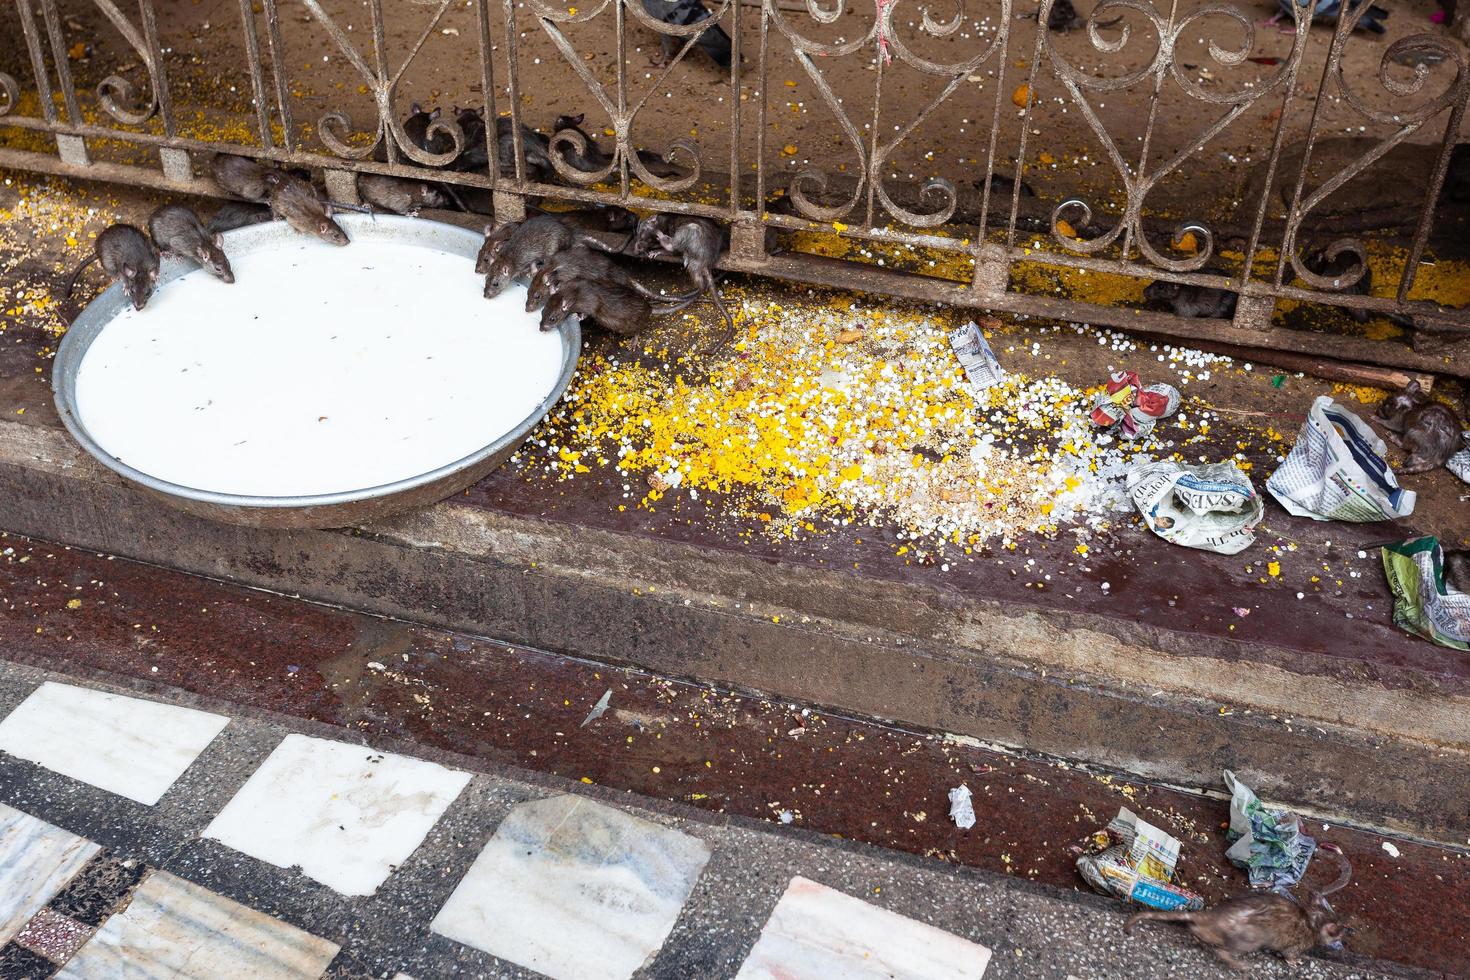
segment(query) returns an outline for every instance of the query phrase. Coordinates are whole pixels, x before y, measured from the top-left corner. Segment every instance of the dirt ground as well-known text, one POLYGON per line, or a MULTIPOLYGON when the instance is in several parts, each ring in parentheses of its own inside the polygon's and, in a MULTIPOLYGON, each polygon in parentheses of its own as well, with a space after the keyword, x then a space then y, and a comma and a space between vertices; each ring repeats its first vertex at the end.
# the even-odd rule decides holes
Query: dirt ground
MULTIPOLYGON (((892 153, 885 180, 897 189, 942 175, 966 190, 984 176, 993 120, 996 139, 994 171, 1014 174, 1022 129, 1029 129, 1024 176, 1044 199, 1080 196, 1101 208, 1120 205, 1123 185, 1090 125, 1044 56, 1026 113, 1013 100, 1036 60, 1035 7, 1029 3, 959 7, 958 28, 946 37, 928 37, 920 26, 923 7, 903 5, 894 10, 895 39, 936 64, 966 66, 1007 30, 1007 42, 970 70, 957 72, 960 83, 892 153)), ((738 12, 745 73, 739 95, 743 161, 754 160, 761 102, 767 122, 764 164, 773 175, 811 168, 850 173, 859 162, 833 108, 838 108, 865 144, 876 130, 885 140, 937 98, 952 75, 926 75, 897 58, 882 71, 882 97, 874 113, 878 58, 871 42, 841 56, 815 58, 813 71, 841 105, 830 105, 781 32, 772 28, 762 92, 758 8, 726 9, 720 22, 731 31, 738 12)), ((1176 68, 1179 78, 1213 97, 1262 93, 1228 128, 1159 184, 1148 199, 1152 210, 1193 219, 1234 213, 1249 173, 1267 155, 1286 85, 1274 85, 1293 37, 1263 24, 1249 37, 1239 21, 1219 14, 1188 20, 1207 5, 1201 0, 1179 2, 1176 68), (1211 43, 1252 58, 1230 67, 1211 57, 1211 43)), ((169 4, 159 28, 184 133, 252 142, 254 122, 238 6, 216 0, 169 4)), ((675 138, 695 140, 708 171, 729 171, 733 92, 727 75, 696 49, 665 74, 649 64, 660 48, 652 32, 632 23, 626 57, 628 101, 647 100, 632 129, 638 143, 661 151, 675 138)), ((315 133, 325 112, 341 111, 360 127, 373 120, 373 103, 362 77, 303 6, 285 2, 280 9, 291 104, 306 149, 324 149, 315 133)), ((482 105, 484 101, 474 4, 455 1, 435 23, 419 56, 404 68, 396 105, 482 105)), ((595 135, 608 125, 607 115, 582 85, 524 2, 516 5, 521 110, 527 123, 547 131, 556 113, 587 112, 586 128, 595 135)), ((1454 77, 1451 63, 1434 67, 1421 93, 1397 97, 1375 78, 1382 61, 1386 79, 1401 84, 1412 78, 1412 68, 1386 59, 1387 46, 1412 32, 1446 33, 1429 21, 1434 3, 1396 4, 1383 37, 1359 31, 1347 44, 1342 74, 1366 107, 1386 114, 1428 101, 1454 77)), ((1306 135, 1315 94, 1323 91, 1321 134, 1370 141, 1392 133, 1393 122, 1368 120, 1344 100, 1338 81, 1322 79, 1332 29, 1321 24, 1313 29, 1285 118, 1287 144, 1306 135)), ((96 110, 93 88, 108 73, 142 81, 140 62, 92 4, 62 2, 66 39, 85 114, 96 110)), ((1159 45, 1158 29, 1134 10, 1124 15, 1131 34, 1116 56, 1096 49, 1083 28, 1051 35, 1055 54, 1097 78, 1115 79, 1148 65, 1159 45)), ((1187 146, 1228 107, 1200 101, 1170 77, 1163 85, 1146 171, 1187 146)), ((1120 152, 1135 170, 1142 151, 1152 84, 1146 77, 1122 89, 1086 94, 1120 152)), ((576 58, 616 100, 616 57, 610 5, 588 20, 564 26, 576 58)), ((873 8, 849 2, 832 25, 818 25, 806 12, 780 10, 789 30, 828 44, 862 37, 873 26, 873 8)), ((386 65, 395 72, 436 11, 433 4, 385 4, 386 65)), ((0 68, 22 81, 22 110, 35 110, 31 76, 14 9, 0 9, 0 68)), ((372 62, 367 5, 330 0, 320 5, 372 62)), ((491 9, 499 110, 509 109, 502 13, 491 9)), ((1402 159, 1380 163, 1380 183, 1421 182, 1428 173, 1405 173, 1402 159)), ((1409 139, 1430 146, 1443 136, 1444 113, 1409 139)), ((1274 8, 1260 0, 1240 6, 1244 22, 1267 17, 1274 8)), ((1123 37, 1112 27, 1099 34, 1108 43, 1123 37)), ((1330 157, 1319 164, 1327 173, 1339 163, 1330 157)))

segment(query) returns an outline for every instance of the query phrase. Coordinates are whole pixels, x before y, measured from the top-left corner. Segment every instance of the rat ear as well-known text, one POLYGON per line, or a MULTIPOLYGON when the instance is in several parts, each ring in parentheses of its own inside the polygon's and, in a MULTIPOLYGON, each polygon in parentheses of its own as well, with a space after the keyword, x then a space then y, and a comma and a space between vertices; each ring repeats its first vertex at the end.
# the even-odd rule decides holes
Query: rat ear
POLYGON ((1405 388, 1406 391, 1412 394, 1418 394, 1422 392, 1422 387, 1418 379, 1414 378, 1409 381, 1405 388))
POLYGON ((436 106, 429 114, 431 120, 436 120, 440 117, 441 113, 441 109, 436 106))
POLYGON ((656 231, 657 238, 661 246, 666 249, 671 249, 673 246, 673 241, 670 236, 661 231, 656 231))
POLYGON ((585 113, 579 113, 575 116, 571 116, 567 117, 571 124, 575 126, 578 126, 582 124, 585 118, 585 113))
POLYGON ((122 274, 124 278, 128 278, 130 279, 136 276, 136 268, 130 264, 124 264, 122 268, 122 274))
POLYGON ((221 232, 217 232, 211 237, 216 247, 222 247, 223 243, 223 235, 221 232))
POLYGON ((416 100, 410 103, 410 110, 411 114, 417 114, 423 111, 421 106, 416 100))

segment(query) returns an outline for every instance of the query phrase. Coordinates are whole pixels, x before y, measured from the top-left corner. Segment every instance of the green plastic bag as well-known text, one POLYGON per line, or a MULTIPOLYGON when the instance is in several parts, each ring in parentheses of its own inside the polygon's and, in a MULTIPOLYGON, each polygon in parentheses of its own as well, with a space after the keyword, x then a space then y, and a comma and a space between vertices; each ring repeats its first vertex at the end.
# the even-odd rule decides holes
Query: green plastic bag
POLYGON ((1383 547, 1382 557, 1389 586, 1394 597, 1393 620, 1396 626, 1444 646, 1470 652, 1470 596, 1447 587, 1443 573, 1442 550, 1436 537, 1427 536, 1383 547))

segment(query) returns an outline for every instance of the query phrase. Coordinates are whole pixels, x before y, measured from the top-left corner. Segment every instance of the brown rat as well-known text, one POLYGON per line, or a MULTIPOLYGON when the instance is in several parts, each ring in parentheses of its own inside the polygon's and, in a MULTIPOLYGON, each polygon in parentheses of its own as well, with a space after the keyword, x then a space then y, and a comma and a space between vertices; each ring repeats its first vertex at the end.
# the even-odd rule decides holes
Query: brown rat
MULTIPOLYGON (((726 231, 706 217, 681 217, 671 221, 672 231, 666 231, 655 222, 653 233, 659 247, 648 255, 664 254, 678 257, 691 280, 699 291, 708 294, 724 320, 727 329, 718 346, 723 346, 734 335, 734 324, 723 302, 714 278, 714 270, 726 243, 726 231)), ((640 221, 639 234, 644 230, 640 221)))
POLYGON ((417 216, 422 208, 444 208, 448 203, 448 198, 440 189, 428 183, 379 174, 363 173, 358 175, 357 182, 358 191, 363 200, 373 206, 399 215, 417 216))
POLYGON ((1144 297, 1147 305, 1153 307, 1167 307, 1178 316, 1228 319, 1234 316, 1238 298, 1235 292, 1212 287, 1171 282, 1160 280, 1151 283, 1144 289, 1144 297))
POLYGON ((612 283, 569 280, 552 292, 542 312, 540 324, 543 331, 553 329, 570 315, 577 315, 610 332, 625 336, 637 333, 645 327, 650 315, 670 315, 694 302, 692 297, 670 307, 655 308, 635 292, 612 283))
POLYGON ((65 295, 70 296, 82 271, 94 261, 98 261, 109 278, 121 283, 136 310, 143 309, 158 280, 160 268, 160 255, 156 245, 139 229, 129 224, 114 224, 103 230, 96 238, 92 255, 77 267, 68 284, 65 295))
POLYGON ((1453 550, 1446 549, 1442 552, 1443 574, 1446 585, 1461 593, 1470 595, 1470 550, 1461 549, 1453 550))
POLYGON ((609 284, 632 290, 651 302, 694 300, 701 294, 699 290, 676 296, 664 297, 637 282, 625 269, 604 253, 591 250, 584 245, 578 244, 558 252, 545 262, 533 276, 527 292, 526 311, 530 312, 544 305, 553 291, 569 280, 582 280, 595 284, 609 284))
POLYGON ((1183 922, 1197 939, 1209 946, 1222 961, 1235 970, 1247 970, 1249 965, 1237 959, 1237 955, 1269 950, 1280 952, 1288 963, 1294 964, 1306 952, 1315 946, 1340 942, 1348 930, 1324 898, 1345 886, 1351 878, 1352 870, 1347 858, 1335 844, 1321 844, 1320 849, 1336 855, 1341 866, 1338 879, 1322 891, 1307 889, 1307 900, 1301 904, 1289 897, 1275 892, 1257 892, 1233 898, 1211 908, 1196 912, 1180 911, 1174 912, 1150 911, 1133 914, 1124 925, 1124 931, 1130 935, 1139 921, 1183 922))
POLYGON ((268 205, 230 201, 222 205, 211 218, 206 229, 212 234, 221 233, 254 224, 269 222, 274 218, 268 205))
POLYGON ((162 252, 195 262, 212 275, 226 283, 234 283, 234 277, 229 261, 222 248, 221 233, 210 234, 193 211, 183 205, 165 204, 156 209, 149 218, 148 228, 154 243, 162 252))
POLYGON ((496 253, 495 257, 488 265, 484 293, 487 299, 497 295, 514 280, 532 275, 549 259, 558 252, 575 244, 583 244, 602 251, 613 250, 588 234, 573 230, 557 218, 547 215, 535 215, 518 224, 496 253))
MULTIPOLYGON (((585 149, 579 152, 570 144, 551 152, 563 152, 568 163, 575 168, 584 172, 599 171, 612 161, 612 155, 604 152, 593 137, 581 128, 586 114, 580 113, 576 115, 559 115, 553 125, 553 134, 568 131, 576 132, 585 142, 585 149)), ((637 149, 636 154, 643 167, 657 177, 680 176, 684 171, 657 154, 647 150, 637 149)))
POLYGON ((1453 411, 1443 404, 1432 402, 1416 378, 1397 393, 1391 395, 1380 404, 1375 416, 1387 431, 1387 440, 1406 451, 1406 460, 1396 471, 1401 474, 1422 473, 1442 466, 1462 448, 1464 427, 1453 411))
POLYGON ((331 244, 346 245, 350 241, 342 228, 331 218, 327 206, 320 200, 314 187, 306 181, 293 175, 278 171, 266 173, 269 206, 276 217, 284 220, 296 231, 316 237, 331 244))
POLYGON ((269 191, 267 176, 274 168, 263 165, 253 159, 232 154, 218 153, 211 160, 210 167, 213 178, 221 188, 229 193, 253 202, 262 203, 266 201, 269 191))

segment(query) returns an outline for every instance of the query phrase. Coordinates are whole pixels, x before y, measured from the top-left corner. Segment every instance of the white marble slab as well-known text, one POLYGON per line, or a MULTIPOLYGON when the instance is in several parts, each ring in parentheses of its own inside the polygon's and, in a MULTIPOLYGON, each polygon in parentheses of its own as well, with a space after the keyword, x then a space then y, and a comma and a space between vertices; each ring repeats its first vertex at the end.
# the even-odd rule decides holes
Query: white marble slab
POLYGON ((439 934, 559 980, 625 980, 655 954, 662 945, 711 853, 704 841, 588 800, 569 795, 517 805, 507 816, 430 926, 439 934))
POLYGON ((234 977, 256 980, 317 980, 341 947, 165 872, 154 872, 139 886, 125 910, 110 917, 56 976, 57 980, 204 980, 234 977))
POLYGON ((146 805, 154 805, 229 721, 227 717, 196 710, 46 681, 0 723, 0 750, 43 766, 51 770, 146 805))
POLYGON ((293 734, 287 736, 204 831, 204 836, 278 867, 299 866, 304 874, 347 896, 370 896, 397 866, 407 859, 470 780, 470 775, 422 760, 377 752, 365 747, 293 734))
POLYGON ((24 926, 100 849, 98 845, 6 805, 0 803, 0 947, 11 941, 24 926))
POLYGON ((875 906, 836 890, 799 876, 792 879, 738 973, 735 980, 978 980, 984 973, 991 956, 991 950, 928 925, 875 906))

